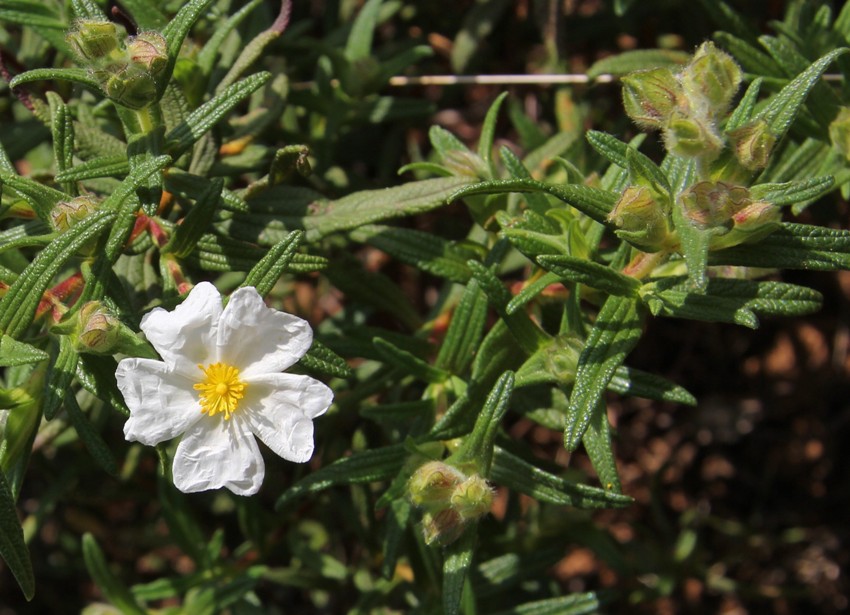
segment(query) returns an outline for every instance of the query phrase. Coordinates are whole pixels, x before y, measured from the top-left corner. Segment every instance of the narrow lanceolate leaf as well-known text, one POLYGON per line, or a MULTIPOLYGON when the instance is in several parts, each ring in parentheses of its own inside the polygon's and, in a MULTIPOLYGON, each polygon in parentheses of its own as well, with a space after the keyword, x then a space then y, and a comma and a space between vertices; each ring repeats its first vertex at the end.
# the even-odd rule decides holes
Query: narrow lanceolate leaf
POLYGON ((612 192, 578 184, 554 185, 534 180, 522 179, 482 181, 454 192, 451 196, 451 201, 475 195, 486 194, 496 194, 516 192, 530 192, 547 193, 574 207, 594 220, 604 223, 616 203, 618 196, 612 192))
POLYGON ((192 26, 207 10, 214 0, 191 0, 181 8, 175 17, 165 25, 161 32, 165 39, 168 58, 168 63, 158 77, 157 88, 159 96, 161 96, 169 82, 182 45, 192 26))
POLYGON ((783 223, 778 230, 755 244, 744 244, 712 253, 710 264, 789 269, 804 269, 826 271, 842 269, 850 269, 850 231, 792 223, 783 223))
POLYGON ((208 231, 220 201, 220 197, 224 182, 220 177, 211 180, 204 191, 200 194, 180 225, 176 227, 171 240, 163 251, 172 253, 179 258, 185 257, 195 248, 202 235, 208 231))
POLYGON ((820 309, 823 297, 817 291, 797 285, 773 281, 760 282, 745 280, 716 278, 709 280, 705 293, 694 293, 685 282, 680 279, 648 284, 643 299, 653 314, 687 319, 735 323, 752 328, 758 328, 758 315, 794 316, 808 314, 820 309))
POLYGON ((519 311, 508 313, 507 307, 511 299, 510 292, 490 269, 475 261, 469 261, 469 265, 473 272, 474 279, 478 281, 479 285, 486 295, 489 302, 499 314, 521 348, 531 355, 549 340, 549 336, 536 324, 529 317, 525 312, 519 311))
POLYGON ((145 610, 138 604, 130 591, 111 571, 105 559, 104 554, 91 534, 85 533, 82 540, 82 549, 86 567, 90 575, 107 600, 123 614, 132 615, 145 615, 145 610))
POLYGON ((467 527, 459 539, 446 547, 443 569, 443 579, 442 594, 443 614, 448 615, 460 615, 461 607, 464 589, 468 582, 468 573, 472 564, 475 547, 477 540, 477 524, 473 524, 467 527))
MULTIPOLYGON (((168 145, 168 151, 176 157, 183 153, 232 110, 237 105, 270 80, 271 74, 266 72, 262 72, 250 76, 232 85, 202 105, 194 111, 182 122, 169 132, 165 138, 168 145)), ((204 3, 211 0, 199 0, 204 3)))
POLYGON ((458 247, 452 242, 430 233, 408 229, 374 225, 360 226, 352 232, 351 237, 356 241, 362 241, 383 251, 401 261, 415 266, 419 269, 440 277, 464 284, 470 278, 470 272, 466 262, 473 254, 469 251, 458 247))
POLYGON ((758 96, 763 79, 757 77, 751 83, 735 109, 730 115, 727 121, 725 128, 727 132, 734 130, 743 126, 751 120, 755 112, 756 104, 758 100, 758 96))
POLYGON ((575 483, 545 471, 500 447, 496 447, 490 479, 496 484, 505 486, 513 490, 530 496, 542 502, 588 509, 628 507, 634 500, 629 496, 587 485, 575 483))
POLYGON ((125 404, 123 396, 118 389, 115 377, 117 363, 114 358, 107 356, 100 356, 85 354, 80 357, 77 367, 77 379, 82 387, 98 398, 110 404, 113 409, 126 416, 130 416, 130 411, 125 404))
POLYGON ((35 584, 33 572, 22 529, 17 513, 13 496, 6 479, 4 472, 0 469, 0 556, 14 576, 26 599, 30 600, 34 597, 35 584))
MULTIPOLYGON (((51 130, 53 139, 54 157, 58 173, 71 167, 73 162, 74 142, 74 132, 72 118, 67 107, 60 96, 53 92, 48 92, 46 96, 51 110, 51 130)), ((62 189, 71 194, 77 194, 76 187, 71 183, 66 183, 62 189)))
POLYGON ((641 320, 636 301, 631 298, 611 296, 606 301, 599 313, 579 358, 576 380, 570 399, 570 405, 565 432, 565 446, 570 450, 576 450, 591 420, 595 408, 616 370, 639 340, 641 332, 641 320))
POLYGON ((46 3, 28 1, 24 0, 4 0, 0 6, 0 21, 26 26, 58 30, 67 30, 67 25, 54 11, 54 7, 46 3))
POLYGON ((106 209, 102 209, 93 213, 73 227, 60 235, 49 245, 42 250, 11 286, 0 302, 0 330, 15 338, 20 337, 32 321, 42 294, 50 284, 53 278, 64 265, 82 246, 102 233, 114 222, 116 214, 106 209))
POLYGON ((750 189, 753 200, 765 201, 780 206, 790 205, 815 199, 827 193, 833 188, 834 180, 832 176, 810 178, 812 179, 770 184, 763 184, 755 186, 750 189))
POLYGON ((89 453, 103 470, 114 477, 118 477, 118 466, 114 456, 104 440, 81 410, 73 392, 69 390, 64 405, 70 421, 89 453))
POLYGON ((382 0, 368 0, 355 18, 345 48, 345 57, 352 62, 368 57, 371 52, 374 31, 377 26, 382 0))
POLYGON ((785 135, 793 122, 812 88, 817 84, 826 68, 838 57, 850 51, 848 48, 839 48, 825 55, 800 74, 787 85, 775 96, 771 98, 763 110, 758 114, 757 118, 766 121, 772 134, 779 140, 785 135))
POLYGON ((466 286, 462 296, 454 312, 436 360, 436 366, 456 375, 463 374, 475 355, 484 332, 487 314, 487 298, 481 290, 477 281, 473 279, 466 286))
POLYGON ((168 19, 159 9, 156 4, 147 0, 122 0, 122 5, 129 13, 132 17, 133 21, 137 24, 140 30, 160 30, 168 23, 168 19))
POLYGON ((438 383, 445 382, 451 375, 447 372, 433 366, 409 352, 395 346, 381 337, 374 337, 373 344, 388 365, 399 368, 408 374, 429 383, 438 383))
POLYGON ((78 18, 83 19, 99 20, 102 21, 107 19, 107 16, 94 0, 71 0, 71 6, 73 10, 73 15, 78 18))
POLYGON ((609 384, 608 390, 621 394, 661 401, 666 401, 693 406, 697 404, 696 398, 687 390, 661 376, 621 365, 616 371, 609 384))
POLYGON ((587 140, 595 150, 614 164, 629 171, 632 183, 644 184, 648 183, 656 187, 657 192, 669 192, 670 188, 668 180, 654 162, 645 155, 641 153, 633 146, 624 142, 609 134, 598 131, 589 131, 586 136, 587 140))
POLYGON ((491 175, 495 175, 495 168, 493 167, 492 154, 494 140, 499 111, 509 92, 505 92, 498 96, 489 108, 482 126, 482 129, 478 147, 478 155, 484 162, 491 171, 491 175))
POLYGON ((67 396, 73 395, 70 385, 76 373, 79 355, 74 348, 68 336, 60 336, 58 352, 48 372, 45 392, 43 409, 44 415, 47 420, 53 419, 59 409, 63 404, 67 396))
POLYGON ((362 451, 340 459, 309 474, 290 487, 276 502, 276 509, 279 510, 294 500, 304 495, 321 491, 333 486, 380 481, 394 477, 402 466, 409 453, 402 443, 390 446, 362 451))
POLYGON ((17 340, 5 334, 0 337, 0 367, 8 367, 34 363, 48 359, 49 355, 45 352, 29 344, 17 340))
POLYGON ((494 451, 495 439, 503 417, 507 411, 515 382, 515 376, 513 372, 507 370, 499 379, 491 390, 477 419, 473 430, 463 441, 460 446, 449 458, 450 462, 458 465, 469 464, 474 464, 478 472, 485 477, 489 477, 494 451))
POLYGON ((242 286, 254 286, 261 296, 265 296, 272 290, 278 279, 290 264, 303 238, 303 233, 299 231, 294 231, 272 248, 268 252, 249 272, 242 286))
POLYGON ((588 427, 583 436, 582 442, 599 480, 605 490, 621 494, 622 489, 617 469, 616 461, 613 450, 613 445, 610 424, 608 418, 605 400, 600 398, 592 413, 588 427))
POLYGON ((588 592, 579 594, 572 594, 565 596, 534 601, 506 610, 496 612, 491 615, 590 615, 599 613, 602 605, 595 592, 588 592))
POLYGON ((587 71, 587 76, 592 79, 605 74, 620 76, 636 71, 662 67, 679 68, 685 65, 692 58, 689 53, 680 51, 660 49, 641 49, 639 50, 628 51, 604 58, 594 63, 587 71))
POLYGON ((86 70, 79 68, 43 68, 41 69, 34 69, 18 75, 13 78, 10 82, 10 87, 14 88, 24 84, 39 81, 49 81, 62 80, 76 83, 96 92, 101 92, 100 83, 92 77, 86 70))
POLYGON ((130 169, 128 160, 126 155, 110 155, 96 157, 63 170, 56 175, 56 180, 62 182, 82 181, 87 179, 109 177, 119 177, 127 175, 130 169))
POLYGON ((451 195, 459 188, 470 183, 474 179, 467 177, 446 177, 413 182, 390 188, 357 192, 335 201, 316 201, 311 208, 301 214, 300 222, 307 231, 307 240, 311 242, 332 233, 352 229, 362 225, 394 218, 419 214, 445 205, 451 195))
POLYGON ((32 208, 38 218, 45 222, 49 221, 50 212, 57 203, 67 198, 67 194, 39 183, 31 179, 26 178, 0 171, 0 182, 20 195, 32 208))
POLYGON ((636 278, 619 273, 611 268, 588 260, 566 255, 540 255, 537 260, 541 267, 558 275, 563 280, 580 283, 602 290, 607 294, 628 297, 636 297, 641 284, 636 278))

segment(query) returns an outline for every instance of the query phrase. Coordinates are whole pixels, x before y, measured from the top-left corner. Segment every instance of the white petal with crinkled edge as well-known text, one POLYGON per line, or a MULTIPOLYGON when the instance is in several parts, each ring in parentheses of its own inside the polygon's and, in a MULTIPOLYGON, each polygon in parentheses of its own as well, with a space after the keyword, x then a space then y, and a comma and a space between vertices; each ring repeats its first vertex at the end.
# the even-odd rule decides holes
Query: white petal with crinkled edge
POLYGON ((186 432, 176 450, 173 465, 173 476, 175 487, 186 493, 190 493, 225 487, 237 495, 247 496, 255 494, 263 482, 265 467, 255 438, 237 414, 227 421, 220 415, 210 417, 205 415, 186 432))
POLYGON ((307 376, 288 374, 266 374, 252 378, 246 382, 249 393, 239 410, 251 431, 279 456, 292 462, 303 463, 311 458, 314 448, 312 419, 324 413, 332 403, 334 393, 324 383, 307 376))
POLYGON ((162 308, 156 308, 142 318, 140 328, 163 359, 169 366, 189 376, 197 374, 197 365, 211 363, 217 361, 215 340, 217 325, 223 311, 221 298, 217 289, 210 282, 201 282, 194 287, 183 302, 170 312, 162 308))
POLYGON ((140 442, 152 446, 180 435, 203 415, 195 392, 192 387, 193 383, 182 375, 169 370, 165 363, 149 359, 137 358, 129 358, 121 360, 116 371, 117 384, 131 413, 124 426, 124 433, 127 440, 140 442))
POLYGON ((312 342, 312 330, 306 320, 267 307, 254 287, 245 287, 233 292, 218 324, 218 343, 222 360, 239 367, 242 379, 257 374, 280 372, 297 362, 308 350, 312 342))

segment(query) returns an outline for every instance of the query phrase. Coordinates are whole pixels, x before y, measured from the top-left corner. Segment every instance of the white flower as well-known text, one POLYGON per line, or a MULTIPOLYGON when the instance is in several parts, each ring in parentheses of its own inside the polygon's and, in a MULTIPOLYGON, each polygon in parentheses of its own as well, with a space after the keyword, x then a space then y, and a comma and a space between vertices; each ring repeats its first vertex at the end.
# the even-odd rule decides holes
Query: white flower
POLYGON ((174 484, 183 492, 195 492, 224 487, 241 496, 257 493, 264 478, 265 469, 255 435, 280 457, 297 463, 309 461, 314 449, 312 419, 324 413, 332 402, 333 392, 323 383, 307 376, 279 373, 299 360, 312 344, 312 330, 305 320, 268 308, 254 287, 241 288, 233 293, 224 309, 217 288, 205 281, 195 286, 183 302, 170 312, 158 307, 143 317, 140 327, 164 361, 130 357, 120 362, 115 376, 131 414, 124 427, 125 439, 152 446, 182 435, 172 463, 174 484))

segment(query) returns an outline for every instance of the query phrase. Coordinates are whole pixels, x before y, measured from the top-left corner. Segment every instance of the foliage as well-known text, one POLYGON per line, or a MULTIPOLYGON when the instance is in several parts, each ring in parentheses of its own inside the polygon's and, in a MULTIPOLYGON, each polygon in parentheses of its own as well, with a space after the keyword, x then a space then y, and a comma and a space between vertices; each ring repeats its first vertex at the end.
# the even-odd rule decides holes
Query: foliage
MULTIPOLYGON (((87 612, 278 612, 284 604, 349 612, 471 613, 589 613, 612 597, 600 592, 571 594, 544 577, 575 537, 553 514, 584 524, 586 510, 629 507, 633 499, 623 491, 606 402, 609 394, 695 406, 686 386, 628 364, 651 319, 671 318, 758 327, 762 318, 802 316, 821 308, 820 292, 780 278, 782 270, 850 270, 850 232, 792 220, 827 194, 848 192, 850 149, 850 8, 835 15, 817 3, 792 2, 775 35, 755 36, 727 3, 704 3, 724 30, 692 53, 643 49, 604 59, 588 72, 622 76, 623 108, 638 127, 661 138, 621 140, 609 132, 581 128, 591 115, 576 107, 578 121, 548 132, 504 94, 489 105, 475 149, 443 126, 429 128, 430 155, 410 146, 402 180, 389 179, 390 161, 402 158, 404 126, 425 124, 434 106, 423 99, 386 94, 389 78, 433 60, 431 46, 381 35, 418 15, 414 3, 375 0, 342 3, 322 38, 296 19, 287 0, 276 15, 262 2, 127 0, 118 20, 94 0, 15 0, 0 4, 4 66, 15 67, 2 113, 18 122, 0 128, 0 365, 5 367, 0 394, 0 554, 28 601, 43 590, 26 546, 75 488, 142 509, 132 530, 135 553, 174 544, 189 565, 187 575, 159 562, 152 580, 110 566, 110 544, 91 526, 78 531, 69 552, 83 564, 108 605, 92 604, 87 612), (225 293, 245 285, 313 321, 317 340, 298 368, 329 383, 337 401, 317 427, 317 455, 308 466, 278 465, 258 498, 179 493, 167 473, 173 448, 130 446, 117 435, 128 412, 115 381, 116 357, 156 355, 138 332, 141 318, 155 306, 172 307, 201 280, 211 280, 225 293), (508 428, 518 421, 561 432, 566 451, 586 454, 595 476, 559 466, 508 428), (435 290, 426 310, 413 301, 400 278, 375 269, 362 256, 380 252, 435 290), (41 449, 68 461, 31 486, 26 472, 41 449), (458 222, 427 233, 410 222, 430 215, 458 222), (21 525, 14 511, 25 494, 40 502, 21 525), (497 138, 505 114, 517 145, 497 138), (298 288, 316 298, 310 306, 292 299, 298 288), (837 86, 821 79, 828 70, 847 77, 837 86)), ((510 3, 479 1, 460 20, 449 61, 458 72, 474 65, 510 3)), ((614 2, 617 16, 637 10, 637 2, 614 2)), ((606 127, 626 126, 619 109, 606 127)))

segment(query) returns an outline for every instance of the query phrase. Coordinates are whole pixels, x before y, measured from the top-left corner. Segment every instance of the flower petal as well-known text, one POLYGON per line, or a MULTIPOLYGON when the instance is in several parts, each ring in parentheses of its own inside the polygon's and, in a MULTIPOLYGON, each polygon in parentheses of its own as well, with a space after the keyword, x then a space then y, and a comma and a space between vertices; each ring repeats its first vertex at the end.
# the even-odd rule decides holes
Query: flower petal
POLYGON ((188 375, 194 375, 197 371, 197 364, 206 364, 217 360, 214 354, 217 324, 223 311, 220 293, 210 282, 201 282, 192 289, 184 301, 169 312, 162 308, 156 308, 143 317, 140 327, 150 342, 168 365, 188 375))
POLYGON ((205 416, 187 431, 177 448, 173 464, 173 476, 175 487, 186 493, 190 493, 225 487, 237 495, 253 495, 258 491, 264 478, 265 466, 255 439, 243 421, 236 416, 228 420, 218 415, 213 417, 205 416))
POLYGON ((149 359, 133 358, 120 360, 116 372, 117 384, 132 414, 124 425, 125 438, 130 441, 136 441, 152 446, 180 435, 203 415, 191 382, 182 375, 171 371, 165 363, 149 359))
POLYGON ((232 294, 221 318, 218 329, 218 343, 222 360, 239 367, 243 378, 255 374, 265 374, 279 372, 296 363, 308 350, 312 342, 312 330, 306 320, 267 307, 254 287, 239 288, 232 294))
POLYGON ((244 419, 254 434, 279 456, 292 462, 303 463, 311 458, 314 448, 312 419, 324 413, 333 401, 333 391, 323 383, 310 377, 291 374, 265 374, 251 379, 247 384, 248 394, 238 411, 244 415, 244 419))

